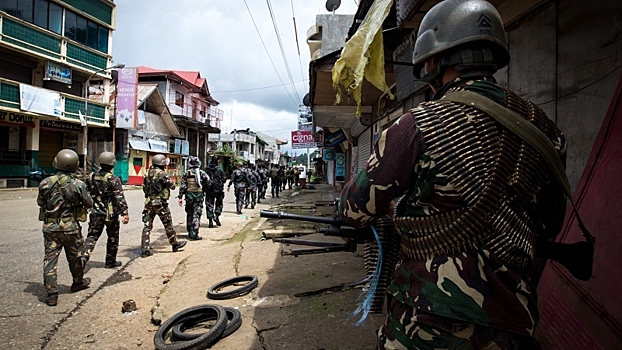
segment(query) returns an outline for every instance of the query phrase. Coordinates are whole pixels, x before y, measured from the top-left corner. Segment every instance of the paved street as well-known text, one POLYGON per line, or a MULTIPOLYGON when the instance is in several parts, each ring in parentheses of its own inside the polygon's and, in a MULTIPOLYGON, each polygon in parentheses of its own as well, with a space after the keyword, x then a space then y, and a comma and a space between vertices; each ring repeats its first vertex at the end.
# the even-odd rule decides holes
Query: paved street
MULTIPOLYGON (((103 269, 106 237, 103 233, 86 270, 86 275, 92 279, 91 287, 85 291, 72 294, 69 289, 72 281, 64 253, 60 256, 58 268, 59 302, 57 307, 48 307, 45 303, 46 294, 42 281, 43 241, 41 230, 41 222, 37 221, 38 208, 36 204, 36 190, 7 191, 0 192, 0 266, 0 277, 4 283, 0 284, 0 348, 33 349, 41 348, 64 322, 96 293, 98 289, 114 274, 116 269, 103 269)), ((130 223, 122 226, 118 259, 125 265, 139 256, 142 225, 141 218, 144 197, 141 190, 127 189, 125 193, 130 209, 130 223)), ((234 211, 234 197, 232 192, 226 194, 224 220, 239 220, 234 211)), ((185 222, 185 213, 182 207, 178 206, 175 200, 170 200, 170 206, 175 226, 180 227, 179 222, 185 222)), ((152 243, 162 237, 167 244, 161 222, 156 218, 151 239, 152 243)), ((86 236, 87 226, 85 222, 82 233, 86 236)), ((159 249, 167 251, 171 249, 162 245, 159 249)), ((184 233, 180 235, 184 240, 186 229, 181 229, 184 233)), ((178 192, 176 188, 172 195, 176 196, 178 192)))

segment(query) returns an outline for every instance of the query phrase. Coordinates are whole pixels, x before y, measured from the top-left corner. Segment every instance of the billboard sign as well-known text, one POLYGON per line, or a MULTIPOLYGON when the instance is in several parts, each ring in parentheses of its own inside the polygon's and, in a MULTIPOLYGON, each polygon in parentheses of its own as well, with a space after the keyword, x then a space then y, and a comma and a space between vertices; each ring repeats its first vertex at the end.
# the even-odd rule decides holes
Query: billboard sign
POLYGON ((116 101, 117 105, 116 124, 116 128, 121 128, 132 129, 136 127, 137 95, 137 91, 138 77, 136 68, 123 68, 119 70, 116 101))
POLYGON ((293 149, 314 148, 316 144, 315 143, 311 130, 298 130, 291 132, 291 144, 293 149))
POLYGON ((298 118, 298 130, 312 130, 313 118, 311 110, 311 107, 303 105, 299 105, 298 118))

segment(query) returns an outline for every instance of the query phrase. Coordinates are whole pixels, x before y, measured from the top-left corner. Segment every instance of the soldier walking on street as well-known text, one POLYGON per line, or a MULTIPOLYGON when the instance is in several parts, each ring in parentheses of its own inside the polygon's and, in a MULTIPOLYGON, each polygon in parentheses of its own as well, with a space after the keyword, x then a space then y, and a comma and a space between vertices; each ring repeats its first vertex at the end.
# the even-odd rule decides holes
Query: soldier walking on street
POLYGON ((273 167, 270 171, 271 187, 271 194, 272 198, 279 197, 280 188, 281 188, 278 172, 278 169, 273 167))
POLYGON ((87 187, 93 200, 93 207, 90 211, 88 233, 82 251, 82 259, 84 265, 89 260, 93 250, 105 227, 107 236, 105 268, 113 268, 121 266, 121 262, 116 260, 119 241, 119 234, 120 226, 119 215, 123 216, 123 225, 129 222, 128 206, 123 192, 122 183, 119 177, 112 174, 113 169, 116 163, 116 159, 114 154, 110 152, 102 152, 98 159, 100 170, 91 174, 86 181, 87 187))
POLYGON ((259 182, 260 184, 260 179, 258 175, 254 169, 255 165, 252 163, 246 171, 249 182, 246 193, 245 198, 245 208, 248 208, 249 204, 251 207, 251 209, 254 209, 257 198, 257 186, 259 182))
POLYGON ((257 171, 261 180, 261 181, 258 187, 258 199, 257 203, 261 203, 260 201, 261 199, 265 199, 265 195, 267 187, 268 181, 268 177, 263 165, 259 165, 258 169, 257 171))
POLYGON ((202 240, 199 234, 204 198, 203 189, 209 187, 211 181, 207 174, 200 168, 201 162, 196 156, 190 156, 188 160, 188 170, 183 174, 178 197, 178 203, 182 207, 184 195, 186 200, 185 211, 187 214, 186 223, 189 240, 202 240))
POLYGON ((144 176, 143 189, 146 198, 144 209, 142 213, 142 220, 144 224, 142 235, 141 249, 142 247, 141 257, 148 257, 152 255, 150 247, 150 233, 153 227, 153 222, 157 214, 164 226, 166 234, 174 252, 176 252, 181 249, 186 245, 187 241, 178 241, 176 234, 173 227, 171 214, 168 204, 168 200, 170 197, 170 191, 175 189, 175 186, 164 169, 166 162, 166 157, 161 154, 157 154, 152 159, 153 164, 144 176))
POLYGON ((42 180, 38 189, 37 203, 40 207, 39 220, 43 221, 44 249, 43 275, 44 283, 47 293, 46 303, 50 306, 56 306, 58 300, 57 277, 57 265, 60 252, 64 248, 70 271, 74 279, 70 289, 75 292, 88 288, 91 279, 83 277, 84 266, 81 260, 81 248, 84 242, 82 235, 80 222, 85 222, 87 218, 87 210, 93 206, 93 201, 84 182, 80 180, 75 173, 78 168, 78 155, 73 151, 66 148, 57 153, 53 161, 53 166, 58 172, 54 175, 42 180))
POLYGON ((246 189, 249 184, 247 173, 241 169, 241 165, 239 161, 236 165, 236 170, 232 173, 230 181, 227 187, 227 192, 229 192, 232 184, 234 184, 234 188, 236 200, 236 214, 242 214, 242 208, 244 204, 245 199, 246 189))
POLYGON ((214 221, 218 227, 222 225, 219 219, 223 209, 223 200, 225 195, 224 190, 224 185, 226 181, 226 176, 223 170, 218 167, 218 160, 216 156, 213 156, 209 164, 205 169, 205 171, 211 179, 211 185, 203 189, 205 196, 206 215, 209 221, 209 227, 213 228, 214 221))

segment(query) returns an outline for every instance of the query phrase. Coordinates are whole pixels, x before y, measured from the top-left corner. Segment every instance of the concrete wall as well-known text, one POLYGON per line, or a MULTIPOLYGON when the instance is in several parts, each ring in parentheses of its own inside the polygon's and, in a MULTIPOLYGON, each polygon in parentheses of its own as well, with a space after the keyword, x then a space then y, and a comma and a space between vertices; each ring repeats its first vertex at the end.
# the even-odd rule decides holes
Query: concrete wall
POLYGON ((550 1, 520 20, 508 30, 508 34, 511 62, 507 68, 497 73, 498 80, 510 89, 538 104, 566 135, 568 148, 567 171, 572 187, 575 188, 580 178, 622 72, 622 2, 605 0, 582 2, 563 0, 558 2, 550 1))
POLYGON ((316 25, 322 27, 322 37, 321 57, 333 52, 339 50, 344 46, 346 38, 347 38, 349 29, 355 16, 348 15, 324 14, 324 15, 316 15, 316 25))

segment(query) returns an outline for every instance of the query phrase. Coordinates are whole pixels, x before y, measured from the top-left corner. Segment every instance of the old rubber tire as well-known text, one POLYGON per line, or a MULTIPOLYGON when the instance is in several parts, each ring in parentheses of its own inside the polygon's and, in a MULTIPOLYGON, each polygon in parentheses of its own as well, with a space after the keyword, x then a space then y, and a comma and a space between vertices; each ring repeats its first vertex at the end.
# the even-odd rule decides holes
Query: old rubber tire
POLYGON ((166 320, 158 329, 154 336, 154 345, 157 350, 182 350, 200 348, 206 348, 217 339, 221 336, 227 324, 227 317, 226 312, 222 306, 211 304, 205 304, 185 309, 166 320), (208 332, 202 334, 195 339, 184 341, 174 341, 168 344, 165 340, 170 330, 183 319, 187 317, 204 314, 210 312, 216 315, 216 322, 208 332))
POLYGON ((257 276, 251 275, 243 275, 230 278, 217 283, 208 289, 207 296, 210 299, 219 300, 228 299, 244 295, 250 292, 254 288, 258 285, 258 280, 257 276), (227 286, 232 285, 239 282, 243 282, 248 280, 248 283, 238 288, 225 292, 219 292, 217 291, 227 286))
MULTIPOLYGON (((202 335, 202 333, 185 333, 186 330, 202 322, 216 319, 216 314, 212 312, 206 313, 198 315, 186 317, 178 322, 172 329, 172 332, 174 339, 183 340, 189 340, 194 339, 202 335)), ((242 323, 241 314, 239 310, 225 306, 226 315, 227 313, 228 322, 225 329, 219 338, 219 339, 227 337, 239 329, 242 323)))

